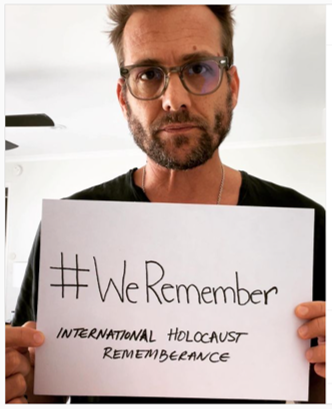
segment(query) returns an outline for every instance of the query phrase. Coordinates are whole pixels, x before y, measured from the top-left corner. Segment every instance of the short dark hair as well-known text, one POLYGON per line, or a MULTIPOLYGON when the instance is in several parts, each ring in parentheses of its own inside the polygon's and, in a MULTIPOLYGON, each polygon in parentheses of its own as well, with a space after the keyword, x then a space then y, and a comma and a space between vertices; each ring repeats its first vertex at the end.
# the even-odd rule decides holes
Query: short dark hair
MULTIPOLYGON (((122 66, 124 62, 123 41, 123 31, 128 20, 133 13, 139 10, 148 10, 152 8, 171 7, 179 7, 175 5, 112 5, 108 7, 108 16, 113 24, 113 28, 108 33, 110 43, 113 44, 117 57, 120 66, 122 66)), ((222 30, 222 35, 221 42, 224 55, 228 57, 229 65, 233 65, 234 57, 233 44, 234 26, 235 22, 232 16, 233 11, 230 5, 206 5, 214 14, 220 22, 222 30)))

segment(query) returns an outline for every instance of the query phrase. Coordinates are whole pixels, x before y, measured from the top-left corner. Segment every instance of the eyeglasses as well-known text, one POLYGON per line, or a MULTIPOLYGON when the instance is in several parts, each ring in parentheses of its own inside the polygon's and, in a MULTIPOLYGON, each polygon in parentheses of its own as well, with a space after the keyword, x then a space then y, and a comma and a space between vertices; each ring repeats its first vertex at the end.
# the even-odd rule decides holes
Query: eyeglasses
POLYGON ((187 63, 181 66, 168 68, 160 66, 148 65, 147 64, 126 66, 120 68, 120 74, 125 80, 132 95, 136 98, 142 100, 153 100, 159 98, 167 89, 169 82, 171 73, 177 73, 185 89, 192 94, 197 95, 206 95, 215 92, 219 87, 222 81, 223 71, 229 68, 228 57, 210 57, 187 63))

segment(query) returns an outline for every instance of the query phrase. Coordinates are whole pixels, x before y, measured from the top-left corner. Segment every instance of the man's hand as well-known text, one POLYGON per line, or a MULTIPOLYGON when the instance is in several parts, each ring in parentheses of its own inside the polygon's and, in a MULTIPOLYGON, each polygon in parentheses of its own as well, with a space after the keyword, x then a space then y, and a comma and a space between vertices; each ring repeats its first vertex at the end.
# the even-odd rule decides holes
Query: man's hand
POLYGON ((26 379, 31 369, 30 355, 28 349, 30 347, 37 347, 43 344, 44 340, 44 335, 40 332, 30 327, 35 327, 35 323, 28 323, 21 327, 16 327, 6 326, 5 331, 6 329, 6 403, 27 403, 26 397, 24 397, 27 387, 26 379))
POLYGON ((321 301, 315 301, 301 304, 296 307, 295 312, 297 317, 308 321, 298 329, 298 335, 303 339, 308 340, 306 339, 318 338, 318 346, 310 348, 306 352, 306 358, 310 363, 314 364, 314 369, 316 374, 324 378, 326 377, 326 368, 325 364, 326 362, 325 339, 326 330, 325 325, 325 302, 321 301))

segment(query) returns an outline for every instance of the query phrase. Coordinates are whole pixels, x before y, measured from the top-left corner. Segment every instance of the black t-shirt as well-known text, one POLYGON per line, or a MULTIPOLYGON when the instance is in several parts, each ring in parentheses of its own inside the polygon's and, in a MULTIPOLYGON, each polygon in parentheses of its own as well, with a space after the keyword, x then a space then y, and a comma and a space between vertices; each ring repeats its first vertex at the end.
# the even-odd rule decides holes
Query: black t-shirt
MULTIPOLYGON (((259 179, 241 171, 242 178, 238 206, 261 206, 315 209, 314 252, 313 299, 325 301, 325 212, 324 208, 310 199, 291 189, 284 187, 259 179)), ((30 255, 25 275, 19 296, 12 325, 16 326, 21 325, 28 321, 36 321, 37 313, 40 243, 40 229, 37 233, 30 255)), ((72 200, 128 201, 133 202, 150 202, 142 190, 133 183, 133 174, 136 169, 132 169, 127 173, 112 180, 77 193, 68 198, 72 200)), ((203 399, 171 398, 119 397, 81 397, 71 397, 71 403, 204 403, 267 403, 266 401, 258 401, 203 399)), ((283 402, 269 401, 268 403, 281 403, 283 402)))

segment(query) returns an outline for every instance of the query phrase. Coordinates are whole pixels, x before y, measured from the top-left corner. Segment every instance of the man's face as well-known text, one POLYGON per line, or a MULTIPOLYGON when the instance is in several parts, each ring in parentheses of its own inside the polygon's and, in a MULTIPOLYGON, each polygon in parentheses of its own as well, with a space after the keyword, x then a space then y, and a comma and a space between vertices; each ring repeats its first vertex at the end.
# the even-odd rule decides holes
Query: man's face
MULTIPOLYGON (((118 97, 136 143, 153 161, 166 168, 178 170, 190 169, 203 164, 210 159, 229 131, 233 109, 236 104, 238 85, 235 67, 235 77, 230 71, 230 83, 224 71, 222 83, 218 90, 211 95, 199 96, 191 94, 183 87, 178 74, 171 74, 169 85, 165 93, 156 100, 144 101, 134 98, 120 80, 118 87, 118 97)), ((169 67, 182 65, 191 56, 197 55, 201 57, 222 56, 220 22, 206 6, 182 6, 135 12, 128 21, 124 31, 123 41, 124 53, 124 65, 138 64, 148 60, 153 60, 162 66, 169 67)))

